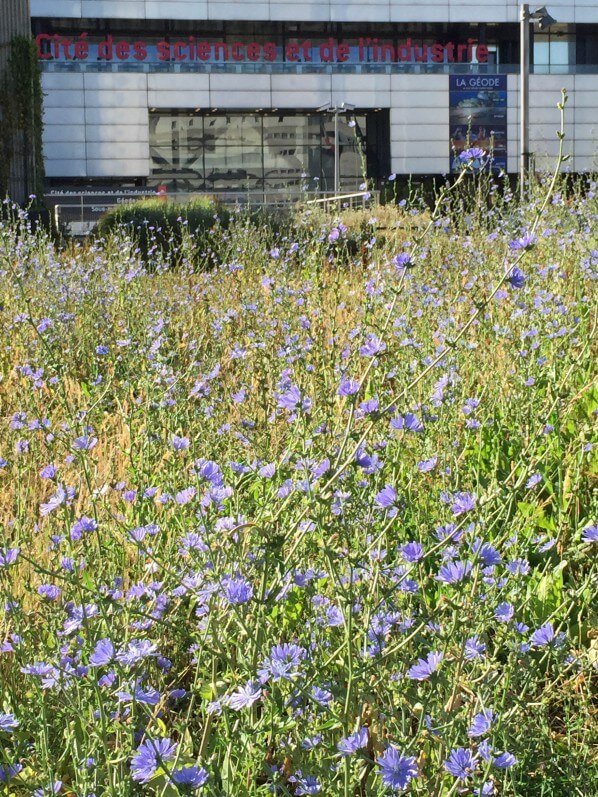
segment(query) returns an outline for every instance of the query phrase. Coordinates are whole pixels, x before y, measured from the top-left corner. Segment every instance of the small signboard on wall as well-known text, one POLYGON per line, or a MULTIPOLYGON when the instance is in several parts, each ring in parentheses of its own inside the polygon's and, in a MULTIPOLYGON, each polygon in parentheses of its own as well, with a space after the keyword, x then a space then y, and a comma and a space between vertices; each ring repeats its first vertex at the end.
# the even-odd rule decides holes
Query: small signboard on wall
POLYGON ((484 163, 489 163, 492 171, 507 170, 507 76, 487 74, 449 75, 450 172, 454 173, 460 171, 463 161, 460 156, 465 149, 480 148, 487 154, 488 159, 476 159, 473 163, 474 168, 482 168, 484 163))

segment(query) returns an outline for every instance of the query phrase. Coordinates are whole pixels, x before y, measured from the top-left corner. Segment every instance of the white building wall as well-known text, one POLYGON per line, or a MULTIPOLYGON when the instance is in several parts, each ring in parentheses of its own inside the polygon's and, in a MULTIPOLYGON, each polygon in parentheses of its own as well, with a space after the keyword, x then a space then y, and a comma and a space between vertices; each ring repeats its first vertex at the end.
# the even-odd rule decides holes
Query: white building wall
POLYGON ((44 133, 43 138, 47 177, 86 177, 149 176, 149 132, 147 74, 73 73, 43 73, 42 86, 45 95, 44 106, 44 133))
POLYGON ((428 174, 449 172, 449 77, 445 75, 417 75, 401 74, 391 76, 391 103, 390 118, 391 140, 391 167, 393 172, 401 174, 428 174))
MULTIPOLYGON (((350 101, 360 108, 390 108, 391 170, 397 173, 427 174, 447 172, 449 163, 449 75, 337 75, 333 74, 281 75, 135 73, 44 73, 45 112, 44 147, 48 177, 121 177, 150 175, 148 109, 194 108, 247 109, 265 108, 314 109, 325 103, 350 101)), ((565 112, 565 152, 572 156, 564 167, 575 172, 598 169, 598 77, 594 75, 530 75, 530 149, 540 170, 551 168, 558 151, 557 131, 560 125, 561 88, 567 88, 568 96, 565 112)), ((519 152, 519 76, 508 75, 508 171, 517 173, 519 152)))

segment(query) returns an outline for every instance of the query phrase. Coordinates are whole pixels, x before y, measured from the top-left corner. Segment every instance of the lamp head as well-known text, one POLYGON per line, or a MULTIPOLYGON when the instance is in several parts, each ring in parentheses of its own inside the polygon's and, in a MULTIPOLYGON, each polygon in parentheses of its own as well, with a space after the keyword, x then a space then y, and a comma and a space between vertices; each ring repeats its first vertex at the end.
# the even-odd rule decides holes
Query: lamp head
POLYGON ((557 22, 548 12, 545 6, 539 8, 530 15, 530 17, 538 22, 538 26, 540 30, 544 30, 548 28, 557 22))

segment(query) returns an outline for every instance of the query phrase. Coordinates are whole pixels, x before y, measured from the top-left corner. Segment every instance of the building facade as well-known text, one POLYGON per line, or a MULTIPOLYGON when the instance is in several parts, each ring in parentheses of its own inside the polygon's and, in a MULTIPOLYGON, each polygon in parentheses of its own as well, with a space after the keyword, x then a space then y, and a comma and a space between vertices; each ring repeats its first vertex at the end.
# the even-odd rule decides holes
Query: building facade
MULTIPOLYGON (((49 191, 118 189, 209 192, 333 190, 336 134, 341 188, 354 190, 366 176, 380 182, 390 174, 431 175, 449 173, 461 148, 476 144, 492 151, 495 167, 517 173, 519 152, 519 3, 508 0, 483 3, 459 0, 259 0, 31 0, 32 30, 37 42, 45 95, 44 148, 49 191)), ((572 172, 598 169, 598 0, 558 0, 547 8, 557 22, 545 31, 532 30, 530 90, 530 146, 537 168, 549 168, 557 151, 561 87, 568 91, 565 146, 572 172)))

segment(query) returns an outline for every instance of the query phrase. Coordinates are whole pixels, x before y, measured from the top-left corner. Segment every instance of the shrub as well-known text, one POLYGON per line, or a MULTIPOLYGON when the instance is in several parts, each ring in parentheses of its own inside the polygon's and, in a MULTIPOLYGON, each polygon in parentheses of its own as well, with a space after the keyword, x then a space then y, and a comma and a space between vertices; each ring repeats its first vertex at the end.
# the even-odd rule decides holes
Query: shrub
POLYGON ((209 234, 216 224, 227 226, 230 216, 229 211, 211 197, 199 197, 181 204, 159 198, 145 199, 120 205, 109 210, 101 219, 97 227, 97 235, 104 237, 113 235, 123 228, 136 239, 144 259, 149 259, 157 253, 174 265, 180 262, 183 256, 188 255, 190 250, 201 251, 207 240, 209 234))

